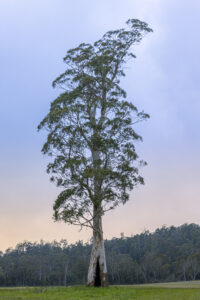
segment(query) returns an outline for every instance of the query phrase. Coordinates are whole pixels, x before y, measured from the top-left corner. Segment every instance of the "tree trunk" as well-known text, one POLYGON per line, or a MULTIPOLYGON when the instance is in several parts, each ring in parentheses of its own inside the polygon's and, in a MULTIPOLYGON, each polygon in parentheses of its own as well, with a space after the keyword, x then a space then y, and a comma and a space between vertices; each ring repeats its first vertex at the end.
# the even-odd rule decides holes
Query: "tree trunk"
POLYGON ((67 284, 67 279, 68 265, 68 261, 65 265, 64 270, 64 276, 63 285, 66 286, 67 284))
POLYGON ((94 207, 93 234, 93 245, 92 250, 89 267, 88 273, 87 286, 99 286, 103 287, 108 286, 107 275, 107 268, 106 264, 105 251, 103 238, 102 223, 102 219, 101 214, 99 209, 95 208, 94 207))

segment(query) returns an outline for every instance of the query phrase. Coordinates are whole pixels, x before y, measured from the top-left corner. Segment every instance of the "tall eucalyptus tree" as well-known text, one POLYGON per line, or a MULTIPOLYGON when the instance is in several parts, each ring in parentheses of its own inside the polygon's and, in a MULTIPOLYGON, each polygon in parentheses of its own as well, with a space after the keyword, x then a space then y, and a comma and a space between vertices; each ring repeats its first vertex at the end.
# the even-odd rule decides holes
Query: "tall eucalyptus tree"
POLYGON ((75 225, 90 227, 93 231, 93 245, 88 274, 88 286, 104 286, 108 284, 102 225, 102 217, 106 212, 115 208, 121 203, 125 204, 129 198, 129 193, 137 184, 143 184, 143 179, 138 172, 138 167, 146 162, 140 161, 135 150, 135 142, 141 140, 141 136, 134 131, 134 124, 146 119, 150 116, 143 112, 139 112, 132 102, 126 100, 126 92, 120 85, 120 78, 125 76, 124 69, 125 63, 136 56, 132 53, 132 46, 138 44, 145 34, 152 31, 145 22, 135 19, 131 19, 126 22, 127 28, 107 32, 101 39, 92 44, 81 43, 77 48, 68 50, 64 59, 66 66, 66 71, 53 82, 53 87, 60 87, 64 92, 51 103, 50 111, 40 124, 37 129, 45 128, 48 132, 47 140, 42 149, 42 153, 50 155, 52 159, 47 168, 47 172, 52 174, 51 180, 64 189, 56 199, 54 206, 54 218, 75 225))

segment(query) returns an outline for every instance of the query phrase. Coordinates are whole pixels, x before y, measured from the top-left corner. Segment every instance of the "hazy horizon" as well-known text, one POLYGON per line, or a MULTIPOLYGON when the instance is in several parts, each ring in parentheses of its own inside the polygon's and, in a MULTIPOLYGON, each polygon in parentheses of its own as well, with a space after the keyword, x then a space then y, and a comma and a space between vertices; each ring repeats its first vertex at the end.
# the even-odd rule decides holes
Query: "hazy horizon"
POLYGON ((199 192, 200 162, 199 158, 200 146, 200 107, 199 62, 200 58, 199 25, 200 2, 196 0, 162 0, 129 0, 123 1, 115 0, 96 2, 92 0, 75 0, 67 3, 63 0, 42 1, 36 0, 0 0, 0 25, 1 47, 0 64, 1 90, 0 127, 1 140, 0 157, 1 174, 0 205, 0 250, 3 251, 25 240, 36 241, 43 239, 47 241, 66 239, 71 243, 80 240, 86 241, 90 239, 91 231, 86 229, 80 232, 78 228, 61 223, 54 223, 52 219, 52 206, 60 190, 51 183, 45 170, 48 159, 42 155, 41 149, 46 137, 46 132, 37 133, 37 126, 48 111, 50 103, 61 91, 52 89, 51 82, 66 68, 62 60, 67 50, 83 42, 91 43, 98 39, 108 30, 122 28, 128 18, 137 18, 148 23, 154 32, 148 35, 135 49, 137 57, 126 69, 127 75, 122 83, 128 94, 128 98, 140 109, 150 114, 150 120, 137 125, 137 131, 143 136, 143 142, 137 145, 138 152, 141 158, 147 161, 148 165, 141 170, 146 185, 138 187, 132 194, 128 203, 107 214, 103 219, 104 238, 119 237, 122 231, 127 236, 141 232, 145 229, 152 231, 164 224, 177 226, 186 223, 199 223, 200 211, 199 192))

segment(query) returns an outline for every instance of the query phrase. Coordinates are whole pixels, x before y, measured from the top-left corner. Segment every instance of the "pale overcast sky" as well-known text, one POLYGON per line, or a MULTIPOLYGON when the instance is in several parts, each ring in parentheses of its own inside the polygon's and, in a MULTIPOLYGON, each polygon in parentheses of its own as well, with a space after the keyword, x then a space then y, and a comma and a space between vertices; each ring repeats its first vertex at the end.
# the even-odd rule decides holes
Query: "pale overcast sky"
POLYGON ((79 240, 87 241, 92 233, 88 230, 79 232, 77 228, 63 224, 57 224, 52 221, 52 205, 59 191, 49 180, 49 176, 45 172, 48 159, 43 157, 40 151, 46 136, 45 132, 37 133, 37 125, 48 111, 50 103, 61 91, 52 89, 51 82, 65 69, 62 59, 68 49, 76 46, 82 42, 93 42, 101 37, 106 31, 123 27, 126 20, 130 18, 138 18, 147 23, 155 31, 147 36, 140 45, 135 48, 137 59, 127 66, 127 76, 123 81, 123 85, 134 104, 151 115, 151 120, 137 125, 137 129, 145 141, 138 146, 139 155, 149 163, 142 171, 146 184, 132 193, 130 202, 104 217, 104 238, 118 237, 122 231, 127 235, 139 233, 146 229, 152 231, 163 225, 179 225, 185 223, 200 223, 200 103, 200 38, 199 34, 200 22, 200 0, 194 0, 51 0, 0 0, 0 89, 1 93, 0 108, 0 138, 0 250, 4 250, 24 240, 36 241, 66 238, 70 243, 79 240))

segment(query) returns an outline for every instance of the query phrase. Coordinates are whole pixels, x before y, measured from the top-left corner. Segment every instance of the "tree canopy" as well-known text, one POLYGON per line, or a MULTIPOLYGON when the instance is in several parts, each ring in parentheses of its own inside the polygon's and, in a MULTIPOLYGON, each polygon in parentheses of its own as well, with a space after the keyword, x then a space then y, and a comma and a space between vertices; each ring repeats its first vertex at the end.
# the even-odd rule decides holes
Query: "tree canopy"
POLYGON ((93 206, 98 207, 98 213, 102 215, 107 211, 114 208, 121 203, 125 204, 129 197, 129 192, 138 184, 143 184, 143 178, 139 175, 138 167, 146 163, 138 158, 135 148, 135 142, 143 139, 134 131, 134 124, 150 117, 147 113, 138 111, 132 101, 128 101, 126 92, 120 85, 120 78, 125 76, 124 66, 130 59, 135 58, 132 46, 138 44, 145 34, 152 31, 146 23, 136 19, 131 19, 126 22, 127 27, 117 30, 109 31, 99 40, 92 44, 83 43, 73 49, 68 50, 64 59, 66 66, 66 71, 53 82, 53 87, 60 87, 64 92, 51 103, 50 111, 40 124, 37 129, 45 128, 49 133, 46 142, 43 147, 42 152, 51 156, 52 160, 47 167, 47 172, 51 174, 51 180, 56 182, 57 186, 62 187, 63 191, 59 194, 54 205, 54 220, 61 220, 76 225, 85 226, 93 228, 93 206))

